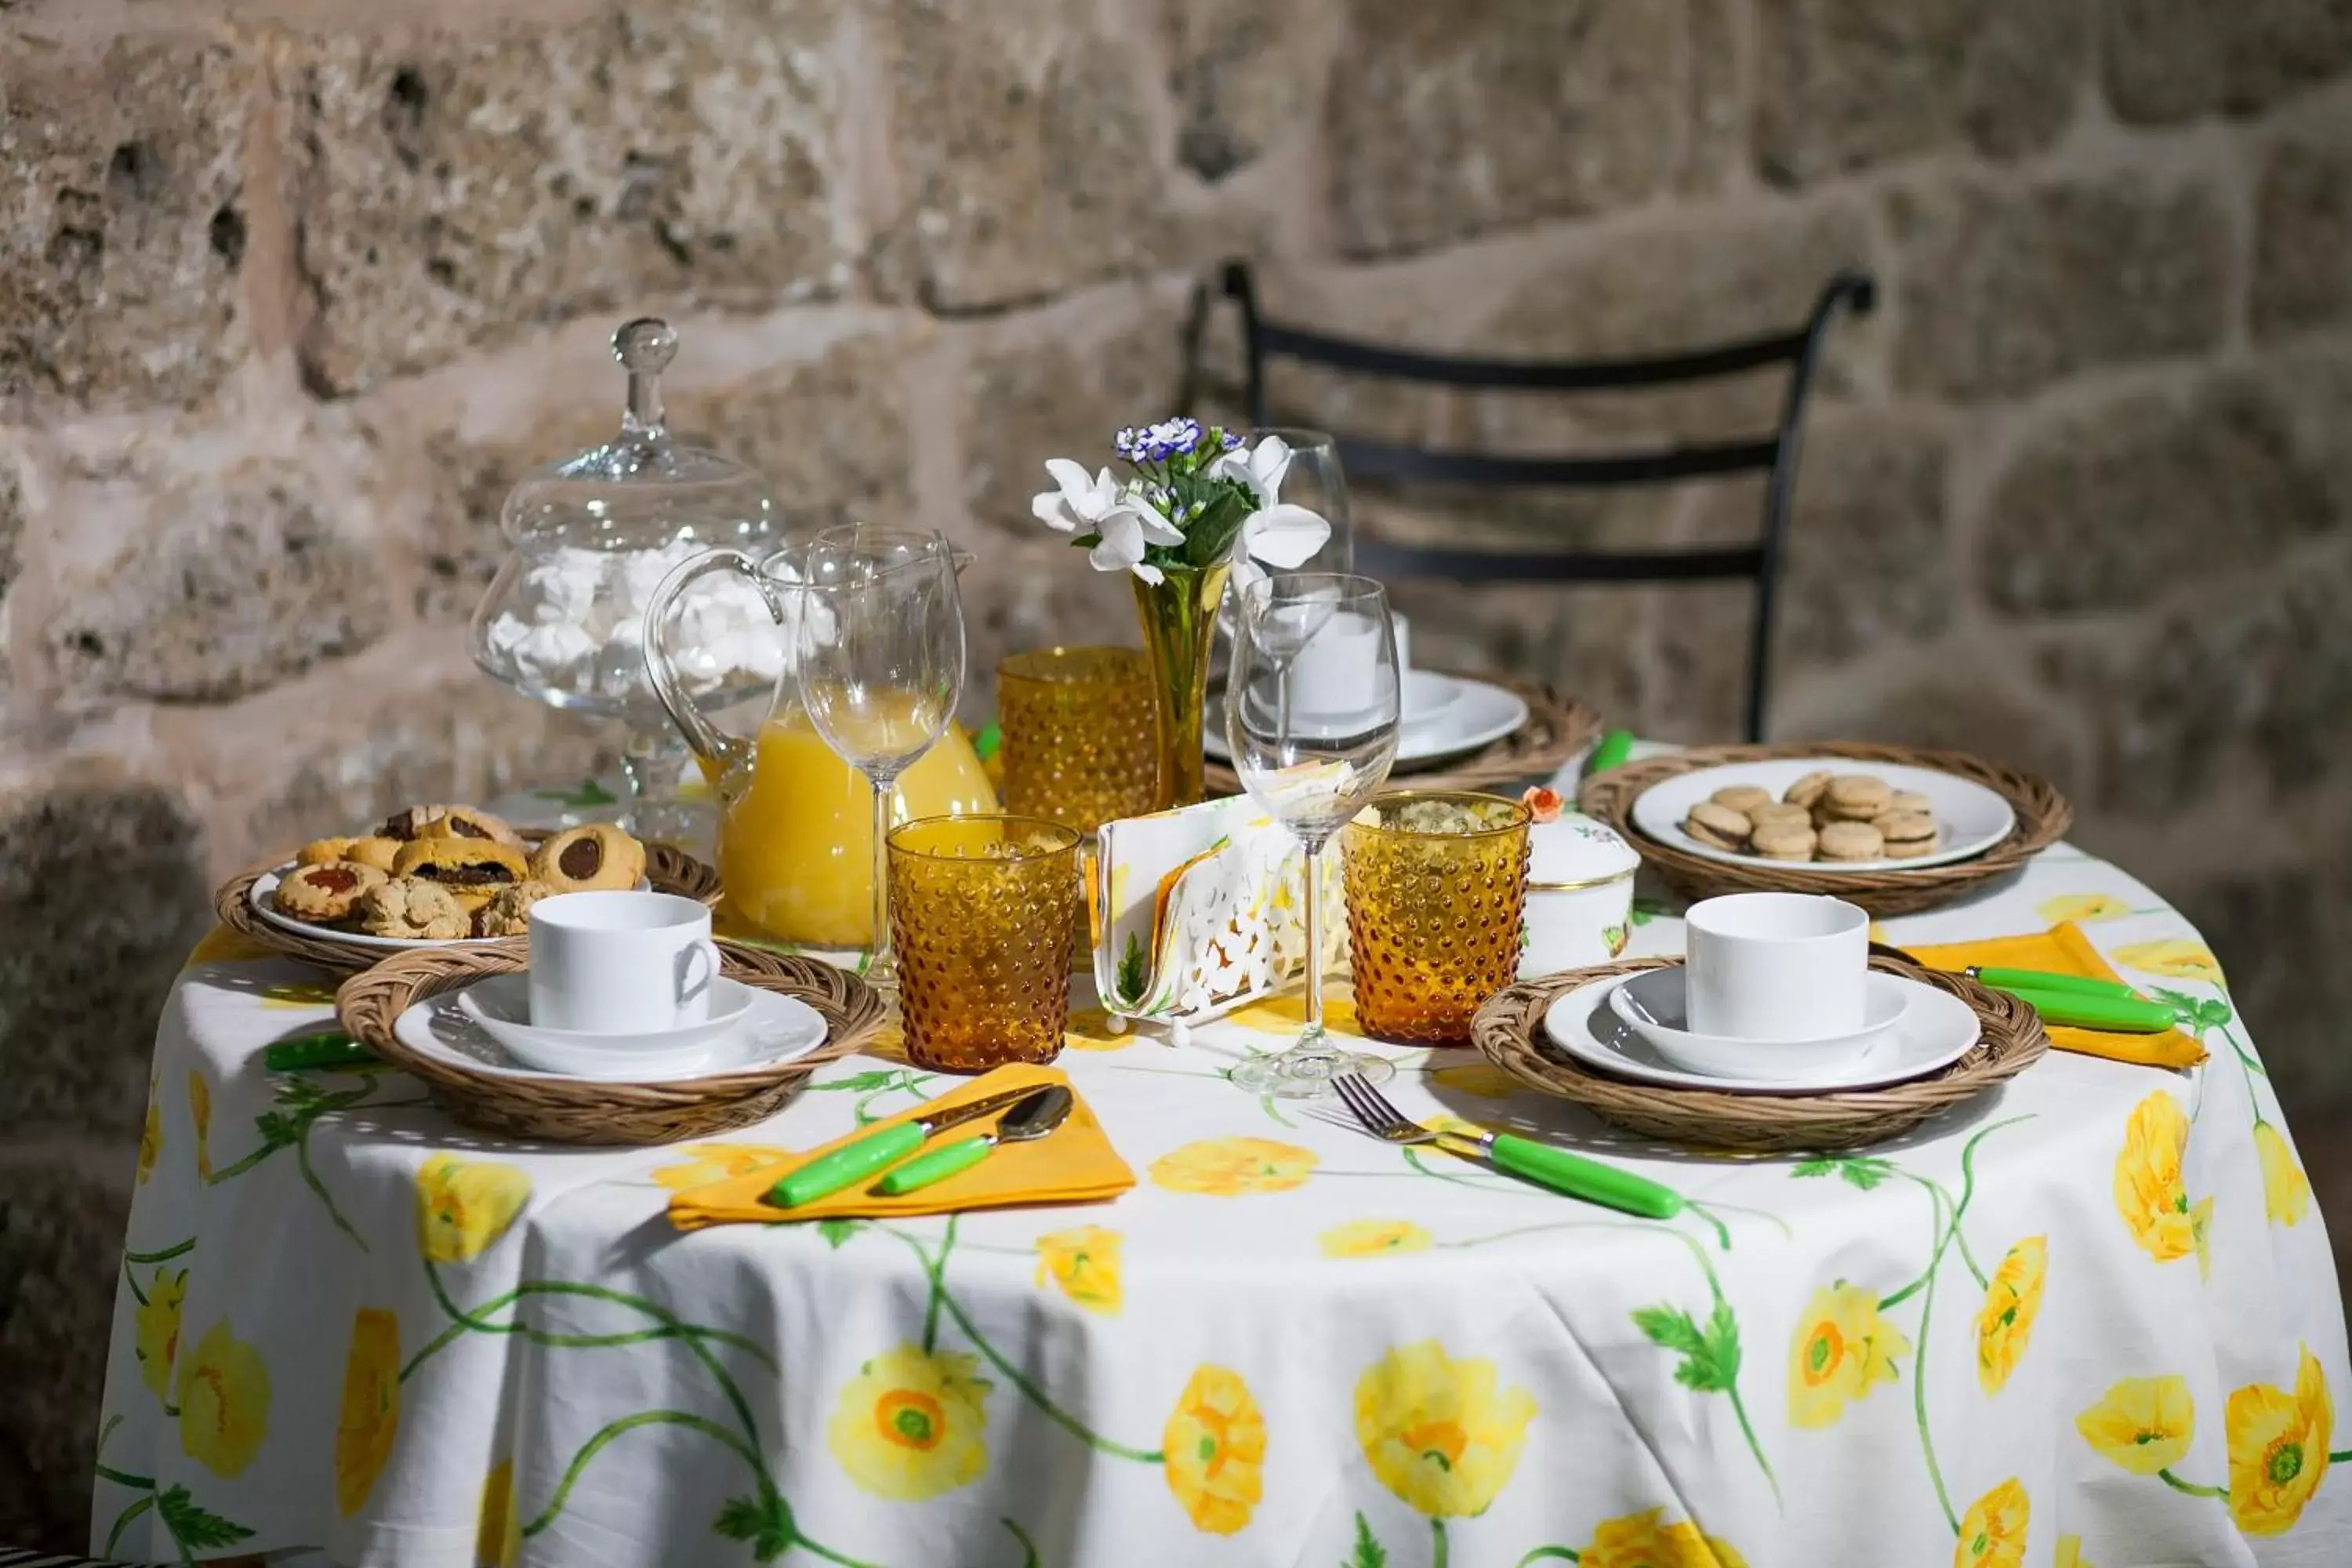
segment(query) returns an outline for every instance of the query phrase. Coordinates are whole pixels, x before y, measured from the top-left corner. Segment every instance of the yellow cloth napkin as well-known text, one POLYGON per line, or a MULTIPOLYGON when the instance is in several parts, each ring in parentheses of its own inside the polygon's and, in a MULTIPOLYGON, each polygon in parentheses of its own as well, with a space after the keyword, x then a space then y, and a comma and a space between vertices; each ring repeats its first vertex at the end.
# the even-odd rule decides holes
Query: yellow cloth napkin
MULTIPOLYGON (((2076 923, 2068 921, 2040 933, 1933 946, 1905 945, 1904 950, 1926 967, 1955 973, 1970 966, 2032 969, 2111 981, 2121 980, 2076 923)), ((2206 1060, 2208 1053, 2196 1039, 2176 1029, 2152 1034, 2126 1034, 2052 1026, 2046 1031, 2053 1047, 2128 1063, 2171 1068, 2191 1068, 2206 1060)))
MULTIPOLYGON (((815 1148, 788 1154, 744 1173, 678 1192, 669 1200, 669 1218, 682 1231, 729 1223, 766 1223, 929 1215, 1001 1206, 1106 1201, 1135 1186, 1137 1177, 1111 1145, 1086 1100, 1073 1091, 1075 1103, 1064 1124, 1042 1139, 998 1146, 976 1165, 915 1193, 894 1197, 872 1195, 869 1191, 880 1175, 788 1211, 761 1201, 777 1181, 823 1154, 876 1131, 931 1112, 1012 1089, 1069 1083, 1061 1070, 1015 1064, 992 1070, 940 1097, 815 1148)), ((946 1130, 940 1136, 952 1141, 994 1127, 1003 1113, 1000 1110, 946 1130)))

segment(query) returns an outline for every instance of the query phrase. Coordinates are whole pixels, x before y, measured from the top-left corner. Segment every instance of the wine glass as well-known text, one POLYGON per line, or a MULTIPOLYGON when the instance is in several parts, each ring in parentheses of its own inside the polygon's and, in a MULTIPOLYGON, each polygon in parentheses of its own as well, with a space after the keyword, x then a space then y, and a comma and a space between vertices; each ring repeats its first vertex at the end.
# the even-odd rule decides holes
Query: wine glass
POLYGON ((800 673, 803 704, 818 733, 837 755, 866 778, 873 790, 873 875, 871 946, 865 978, 879 987, 896 983, 887 912, 887 843, 896 780, 940 738, 956 707, 965 673, 964 627, 957 581, 961 555, 938 533, 852 527, 822 532, 805 552, 807 609, 800 618, 800 673))
POLYGON ((1283 824, 1303 848, 1306 976, 1305 1025, 1295 1045, 1278 1055, 1251 1058, 1233 1070, 1233 1081, 1252 1092, 1304 1100, 1328 1097, 1334 1075, 1352 1070, 1375 1082, 1390 1077, 1391 1065, 1380 1057, 1343 1052, 1326 1038, 1322 1004, 1320 853, 1331 836, 1360 812, 1385 782, 1395 754, 1400 711, 1399 667, 1384 589, 1372 579, 1341 574, 1298 573, 1270 575, 1249 584, 1237 597, 1233 662, 1227 686, 1227 740, 1235 770, 1251 799, 1283 824))

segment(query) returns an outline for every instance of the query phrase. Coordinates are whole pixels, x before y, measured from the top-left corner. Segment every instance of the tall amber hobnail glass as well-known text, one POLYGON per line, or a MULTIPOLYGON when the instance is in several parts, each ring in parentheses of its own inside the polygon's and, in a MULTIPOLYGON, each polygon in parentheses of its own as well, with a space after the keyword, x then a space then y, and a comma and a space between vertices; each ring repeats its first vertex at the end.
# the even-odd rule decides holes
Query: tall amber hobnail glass
POLYGON ((1472 1018, 1480 1005, 1513 982, 1520 952, 1531 815, 1523 805, 1496 796, 1454 792, 1403 792, 1381 796, 1341 834, 1356 1010, 1360 1027, 1373 1038, 1444 1045, 1468 1044, 1472 1018))
POLYGON ((998 705, 1003 740, 1004 804, 1008 811, 1055 822, 1088 834, 1108 821, 1147 814, 1154 809, 1158 763, 1154 692, 1150 661, 1140 649, 1109 647, 1041 648, 1009 656, 997 666, 998 705))
POLYGON ((887 837, 889 908, 898 967, 898 992, 909 1061, 928 1069, 971 1073, 1013 1062, 1046 1063, 1060 1052, 1067 1019, 1072 952, 1079 918, 1078 833, 1061 825, 1030 817, 988 815, 919 819, 899 826, 887 837))

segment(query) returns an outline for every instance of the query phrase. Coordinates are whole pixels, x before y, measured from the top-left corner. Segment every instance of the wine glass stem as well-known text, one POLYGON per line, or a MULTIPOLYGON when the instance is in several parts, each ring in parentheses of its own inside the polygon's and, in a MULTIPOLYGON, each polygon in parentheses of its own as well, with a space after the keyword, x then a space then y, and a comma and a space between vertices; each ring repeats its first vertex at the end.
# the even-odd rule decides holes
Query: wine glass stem
POLYGON ((887 860, 887 838, 890 829, 895 775, 877 773, 868 775, 872 792, 871 949, 865 976, 870 984, 887 984, 895 979, 895 963, 888 916, 887 860))
POLYGON ((1328 1045, 1324 1022, 1320 889, 1322 844, 1318 841, 1304 844, 1303 891, 1304 895, 1303 922, 1306 949, 1306 989, 1304 1000, 1304 1026, 1297 1041, 1286 1056, 1294 1070, 1301 1064, 1327 1058, 1336 1058, 1337 1053, 1328 1045))

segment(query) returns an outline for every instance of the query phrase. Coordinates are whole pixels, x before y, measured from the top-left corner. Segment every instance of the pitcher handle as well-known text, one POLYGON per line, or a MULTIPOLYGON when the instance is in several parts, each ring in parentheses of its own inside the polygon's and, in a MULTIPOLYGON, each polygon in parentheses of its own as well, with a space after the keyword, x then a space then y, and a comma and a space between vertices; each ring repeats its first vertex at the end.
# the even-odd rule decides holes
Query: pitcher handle
POLYGON ((676 597, 694 581, 712 572, 727 571, 745 578, 758 590, 780 627, 787 622, 786 609, 775 589, 749 554, 732 549, 714 549, 685 561, 667 574, 650 597, 639 632, 642 653, 652 689, 691 749, 723 774, 745 750, 745 744, 711 722, 680 680, 665 639, 676 597))

